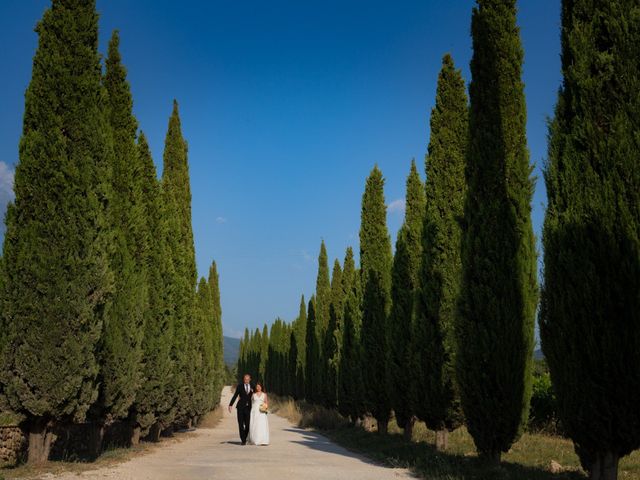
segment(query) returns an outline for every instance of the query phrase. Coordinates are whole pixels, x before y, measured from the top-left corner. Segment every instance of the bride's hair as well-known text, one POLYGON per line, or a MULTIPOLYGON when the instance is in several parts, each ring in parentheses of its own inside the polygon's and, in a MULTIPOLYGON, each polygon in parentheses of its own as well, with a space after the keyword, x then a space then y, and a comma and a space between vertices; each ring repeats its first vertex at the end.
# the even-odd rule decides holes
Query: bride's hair
POLYGON ((256 382, 255 387, 256 389, 258 385, 261 387, 262 392, 265 392, 265 390, 264 386, 262 382, 256 382))

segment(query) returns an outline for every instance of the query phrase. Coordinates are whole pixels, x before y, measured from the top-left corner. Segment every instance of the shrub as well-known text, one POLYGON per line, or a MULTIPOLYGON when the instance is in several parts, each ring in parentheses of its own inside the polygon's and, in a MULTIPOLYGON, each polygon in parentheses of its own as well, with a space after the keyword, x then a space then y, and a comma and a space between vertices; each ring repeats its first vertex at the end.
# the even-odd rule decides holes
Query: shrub
POLYGON ((553 389, 550 376, 548 372, 544 372, 535 376, 533 382, 533 389, 531 401, 528 426, 530 430, 557 432, 557 401, 553 389))

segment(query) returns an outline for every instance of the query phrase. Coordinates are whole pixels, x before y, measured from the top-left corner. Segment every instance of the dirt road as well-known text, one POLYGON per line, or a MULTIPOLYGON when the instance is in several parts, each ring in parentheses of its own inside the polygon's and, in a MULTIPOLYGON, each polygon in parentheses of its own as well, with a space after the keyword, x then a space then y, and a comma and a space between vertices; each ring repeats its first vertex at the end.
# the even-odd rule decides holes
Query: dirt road
MULTIPOLYGON (((388 468, 377 465, 333 443, 318 433, 294 427, 286 420, 276 415, 269 415, 271 442, 270 446, 241 446, 239 441, 235 413, 229 414, 225 408, 224 417, 215 428, 197 430, 181 441, 161 447, 147 454, 139 456, 118 465, 77 473, 68 473, 56 476, 48 475, 42 478, 63 480, 96 479, 143 480, 232 480, 251 478, 270 480, 379 480, 413 478, 406 470, 388 468)), ((228 404, 231 392, 228 388, 223 392, 222 405, 228 404)))

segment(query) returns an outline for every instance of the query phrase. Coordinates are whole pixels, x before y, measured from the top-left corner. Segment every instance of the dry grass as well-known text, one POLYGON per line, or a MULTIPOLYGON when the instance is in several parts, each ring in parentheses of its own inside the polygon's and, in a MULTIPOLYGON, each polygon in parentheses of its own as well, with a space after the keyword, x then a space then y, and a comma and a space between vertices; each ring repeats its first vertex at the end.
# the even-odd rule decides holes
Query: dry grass
POLYGON ((270 399, 271 411, 287 419, 291 422, 303 428, 315 428, 321 430, 335 430, 347 427, 350 423, 335 411, 319 406, 307 403, 303 401, 299 402, 295 402, 290 398, 285 399, 276 397, 272 394, 270 399))
POLYGON ((217 408, 208 413, 198 422, 197 426, 198 428, 209 429, 215 428, 223 418, 223 410, 220 404, 217 408))
MULTIPOLYGON (((435 451, 435 433, 427 429, 423 423, 416 423, 411 442, 404 441, 401 431, 392 420, 389 426, 389 433, 384 435, 349 426, 348 422, 334 411, 289 399, 277 399, 272 395, 271 403, 273 412, 304 428, 317 428, 333 440, 349 449, 363 454, 386 465, 410 468, 423 479, 434 480, 572 480, 585 479, 586 475, 581 469, 571 441, 564 438, 538 433, 527 433, 504 455, 502 464, 498 467, 489 466, 478 460, 472 438, 464 427, 459 429, 449 435, 449 450, 445 453, 435 451), (562 472, 552 473, 549 468, 552 460, 561 466, 562 472)), ((619 478, 623 480, 640 480, 640 450, 621 460, 619 478)))

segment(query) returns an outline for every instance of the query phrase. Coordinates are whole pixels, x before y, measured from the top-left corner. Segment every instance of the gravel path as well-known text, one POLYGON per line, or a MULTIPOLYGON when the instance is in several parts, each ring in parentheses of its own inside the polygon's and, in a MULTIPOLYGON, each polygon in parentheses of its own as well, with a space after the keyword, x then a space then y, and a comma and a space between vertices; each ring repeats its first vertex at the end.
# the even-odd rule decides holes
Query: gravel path
MULTIPOLYGON (((181 441, 161 447, 147 454, 139 456, 118 465, 77 473, 68 473, 56 476, 48 475, 42 478, 65 480, 94 479, 147 480, 234 480, 250 478, 258 478, 268 480, 379 480, 413 478, 406 470, 380 466, 333 443, 325 437, 315 432, 294 427, 286 420, 276 415, 269 415, 271 442, 270 446, 241 446, 239 441, 235 413, 229 414, 225 408, 224 417, 214 429, 199 429, 181 441)), ((231 392, 227 387, 222 394, 222 405, 228 404, 231 392)))

